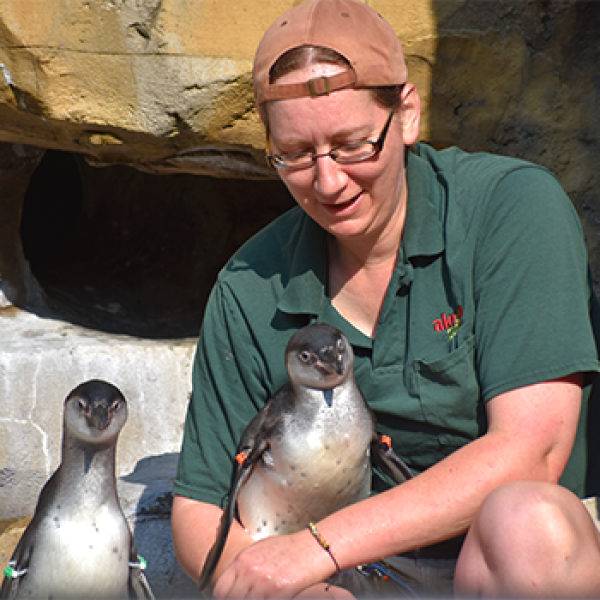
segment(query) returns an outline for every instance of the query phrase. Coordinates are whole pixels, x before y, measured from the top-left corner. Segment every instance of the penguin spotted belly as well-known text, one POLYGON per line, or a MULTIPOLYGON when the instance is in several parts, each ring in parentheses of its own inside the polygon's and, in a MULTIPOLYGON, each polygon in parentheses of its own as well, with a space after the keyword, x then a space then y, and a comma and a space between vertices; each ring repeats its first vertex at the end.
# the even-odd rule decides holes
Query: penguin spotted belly
POLYGON ((89 523, 57 516, 46 519, 38 534, 38 541, 31 555, 29 569, 36 574, 35 578, 24 578, 19 596, 36 598, 45 597, 122 597, 126 593, 129 576, 129 556, 122 550, 130 544, 129 531, 125 522, 119 522, 106 510, 99 510, 93 523, 89 523))
POLYGON ((296 532, 304 528, 310 521, 317 521, 334 512, 369 495, 371 479, 369 447, 371 436, 360 435, 356 437, 347 432, 342 434, 329 432, 318 435, 314 431, 292 439, 287 438, 276 441, 265 452, 238 496, 238 510, 240 521, 255 540, 270 536, 296 532))

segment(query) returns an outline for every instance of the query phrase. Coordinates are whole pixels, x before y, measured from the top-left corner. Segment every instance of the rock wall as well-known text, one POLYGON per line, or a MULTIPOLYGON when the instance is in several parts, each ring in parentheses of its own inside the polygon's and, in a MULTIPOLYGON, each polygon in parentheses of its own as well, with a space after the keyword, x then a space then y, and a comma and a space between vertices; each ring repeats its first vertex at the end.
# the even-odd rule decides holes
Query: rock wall
POLYGON ((32 1, 9 0, 0 6, 0 115, 2 119, 2 139, 39 146, 85 153, 95 163, 123 162, 152 170, 185 170, 187 163, 192 171, 239 177, 265 176, 268 172, 260 154, 262 139, 253 105, 250 72, 253 49, 267 24, 287 3, 220 0, 80 0, 32 1))

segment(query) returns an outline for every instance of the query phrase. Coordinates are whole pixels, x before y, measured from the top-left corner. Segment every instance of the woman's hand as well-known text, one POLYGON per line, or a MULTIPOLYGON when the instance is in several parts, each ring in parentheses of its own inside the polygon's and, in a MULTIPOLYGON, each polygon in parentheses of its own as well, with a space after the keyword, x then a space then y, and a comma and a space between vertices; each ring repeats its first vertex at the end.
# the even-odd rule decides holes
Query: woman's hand
POLYGON ((353 598, 351 594, 345 590, 322 583, 328 577, 335 572, 335 565, 326 552, 317 544, 308 530, 304 530, 295 534, 266 538, 241 551, 221 576, 214 587, 213 594, 215 598, 245 598, 292 597, 299 595, 306 597, 321 597, 353 598))

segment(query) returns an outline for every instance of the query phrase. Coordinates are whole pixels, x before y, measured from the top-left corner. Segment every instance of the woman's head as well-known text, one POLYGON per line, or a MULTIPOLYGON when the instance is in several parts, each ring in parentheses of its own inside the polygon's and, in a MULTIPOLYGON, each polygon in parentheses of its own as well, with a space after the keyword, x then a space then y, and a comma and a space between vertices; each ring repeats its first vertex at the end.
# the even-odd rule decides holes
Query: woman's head
MULTIPOLYGON (((405 147, 413 144, 418 134, 419 114, 418 95, 411 84, 406 84, 398 96, 402 104, 401 111, 391 110, 374 101, 372 89, 345 89, 317 98, 303 96, 267 103, 269 156, 280 177, 294 198, 310 217, 336 238, 359 238, 366 234, 378 236, 394 222, 394 235, 398 236, 397 225, 402 216, 406 188, 404 163, 405 147)), ((293 85, 315 76, 332 78, 344 70, 337 64, 319 62, 313 65, 294 69, 281 77, 282 84, 293 85)))
POLYGON ((406 192, 406 177, 404 167, 405 147, 413 144, 418 134, 420 105, 414 86, 406 83, 407 71, 401 47, 393 28, 377 13, 358 0, 311 0, 284 13, 269 29, 257 49, 253 74, 256 103, 266 125, 272 154, 278 158, 278 173, 293 196, 306 213, 337 239, 391 236, 399 239, 406 192))

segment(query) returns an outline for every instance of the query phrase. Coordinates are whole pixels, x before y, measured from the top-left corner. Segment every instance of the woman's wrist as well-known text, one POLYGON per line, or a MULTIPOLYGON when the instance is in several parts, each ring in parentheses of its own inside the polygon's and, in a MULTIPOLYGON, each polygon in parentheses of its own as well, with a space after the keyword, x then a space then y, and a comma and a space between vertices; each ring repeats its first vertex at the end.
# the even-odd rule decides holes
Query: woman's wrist
POLYGON ((335 553, 335 549, 320 532, 320 524, 312 524, 316 533, 311 529, 310 525, 296 534, 301 539, 300 556, 305 556, 307 561, 310 561, 311 565, 310 569, 315 574, 319 575, 318 581, 323 581, 342 569, 342 567, 335 553))
POLYGON ((315 523, 310 522, 307 528, 315 540, 324 551, 327 552, 334 564, 338 573, 341 569, 333 551, 330 545, 327 541, 319 531, 315 523))

